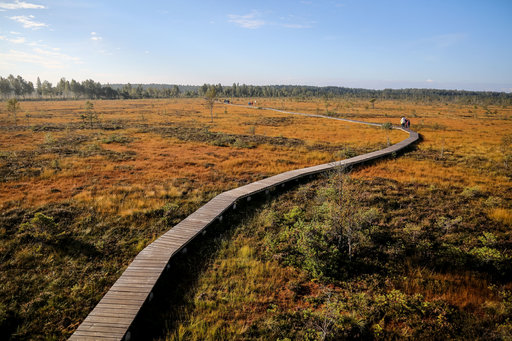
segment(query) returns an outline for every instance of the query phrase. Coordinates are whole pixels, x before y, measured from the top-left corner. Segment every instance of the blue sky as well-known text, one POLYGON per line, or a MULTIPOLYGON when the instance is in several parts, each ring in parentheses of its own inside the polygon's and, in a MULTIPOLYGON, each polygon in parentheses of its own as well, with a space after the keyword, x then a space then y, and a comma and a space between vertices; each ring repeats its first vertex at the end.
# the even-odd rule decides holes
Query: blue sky
POLYGON ((197 1, 138 1, 90 0, 86 1, 40 0, 0 0, 0 75, 19 74, 32 82, 39 76, 52 82, 64 77, 81 81, 90 78, 103 83, 169 83, 190 84, 219 83, 230 85, 235 82, 258 85, 283 84, 329 85, 370 88, 447 88, 454 89, 512 91, 512 0, 457 1, 453 0, 384 0, 380 1, 350 0, 197 1))

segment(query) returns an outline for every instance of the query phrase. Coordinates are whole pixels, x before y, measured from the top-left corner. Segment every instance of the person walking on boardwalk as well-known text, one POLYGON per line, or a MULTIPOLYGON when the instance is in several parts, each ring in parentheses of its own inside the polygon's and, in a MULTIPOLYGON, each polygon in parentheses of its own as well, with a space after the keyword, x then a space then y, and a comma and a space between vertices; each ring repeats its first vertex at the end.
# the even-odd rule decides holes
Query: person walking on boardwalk
POLYGON ((403 116, 402 115, 400 122, 402 128, 405 128, 406 120, 407 119, 403 116))

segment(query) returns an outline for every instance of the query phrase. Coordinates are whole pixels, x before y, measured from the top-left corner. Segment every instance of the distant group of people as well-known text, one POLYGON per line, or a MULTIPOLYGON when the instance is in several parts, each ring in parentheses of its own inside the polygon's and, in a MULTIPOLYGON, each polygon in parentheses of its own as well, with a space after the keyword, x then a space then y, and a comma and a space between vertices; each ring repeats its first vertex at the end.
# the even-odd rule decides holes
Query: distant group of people
POLYGON ((408 119, 404 116, 403 115, 400 121, 402 129, 403 128, 409 129, 410 125, 410 120, 408 119))

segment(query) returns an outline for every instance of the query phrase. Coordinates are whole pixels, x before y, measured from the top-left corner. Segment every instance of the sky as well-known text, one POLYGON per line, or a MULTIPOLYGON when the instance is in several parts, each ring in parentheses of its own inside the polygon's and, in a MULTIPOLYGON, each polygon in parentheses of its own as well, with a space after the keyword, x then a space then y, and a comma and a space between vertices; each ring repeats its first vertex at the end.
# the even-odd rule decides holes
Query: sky
POLYGON ((19 75, 35 83, 37 77, 55 83, 62 77, 80 81, 91 79, 103 83, 159 83, 201 85, 205 83, 269 85, 278 84, 357 87, 374 89, 393 88, 437 88, 512 92, 512 0, 318 0, 265 0, 259 1, 227 0, 147 1, 87 0, 0 0, 0 76, 19 75))

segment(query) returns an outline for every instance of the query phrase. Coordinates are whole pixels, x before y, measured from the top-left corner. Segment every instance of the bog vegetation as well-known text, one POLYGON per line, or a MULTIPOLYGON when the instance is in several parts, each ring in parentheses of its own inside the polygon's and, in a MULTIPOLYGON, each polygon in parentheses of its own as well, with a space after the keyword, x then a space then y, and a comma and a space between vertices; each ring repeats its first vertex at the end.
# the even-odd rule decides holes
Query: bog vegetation
POLYGON ((220 247, 195 285, 187 288, 186 304, 169 310, 168 339, 263 339, 416 338, 445 337, 506 338, 511 336, 510 230, 512 217, 511 176, 512 110, 505 104, 462 104, 457 101, 417 102, 382 99, 321 97, 317 98, 256 98, 257 105, 247 108, 215 104, 212 113, 203 99, 176 98, 128 100, 22 101, 17 103, 16 120, 3 104, 0 143, 0 334, 15 339, 67 338, 141 249, 218 193, 284 171, 340 159, 379 149, 405 138, 402 132, 282 114, 257 109, 269 107, 393 124, 404 114, 411 118, 413 128, 421 133, 424 141, 408 154, 347 173, 341 171, 298 188, 267 204, 235 230, 232 238, 220 240, 220 247))
MULTIPOLYGON (((168 333, 161 338, 172 340, 233 339, 329 340, 350 339, 510 339, 512 335, 512 279, 511 256, 512 175, 510 164, 511 117, 509 107, 487 107, 399 102, 377 102, 373 110, 361 102, 329 101, 329 107, 340 116, 383 122, 404 113, 411 118, 414 128, 422 134, 423 140, 414 150, 400 157, 353 170, 341 170, 303 186, 267 203, 234 231, 234 237, 221 243, 215 256, 206 267, 180 307, 170 307, 168 314, 168 333)), ((283 102, 280 106, 290 110, 315 113, 323 110, 320 102, 283 102)))
MULTIPOLYGON (((174 99, 168 100, 100 101, 16 101, 17 119, 11 113, 11 100, 1 108, 0 163, 0 335, 9 335, 12 339, 67 338, 109 288, 135 255, 154 239, 220 192, 287 170, 326 162, 380 148, 386 144, 384 133, 378 129, 343 123, 329 124, 307 117, 296 117, 255 109, 216 105, 212 118, 202 99, 174 99)), ((397 142, 402 136, 397 132, 392 138, 397 142)))

